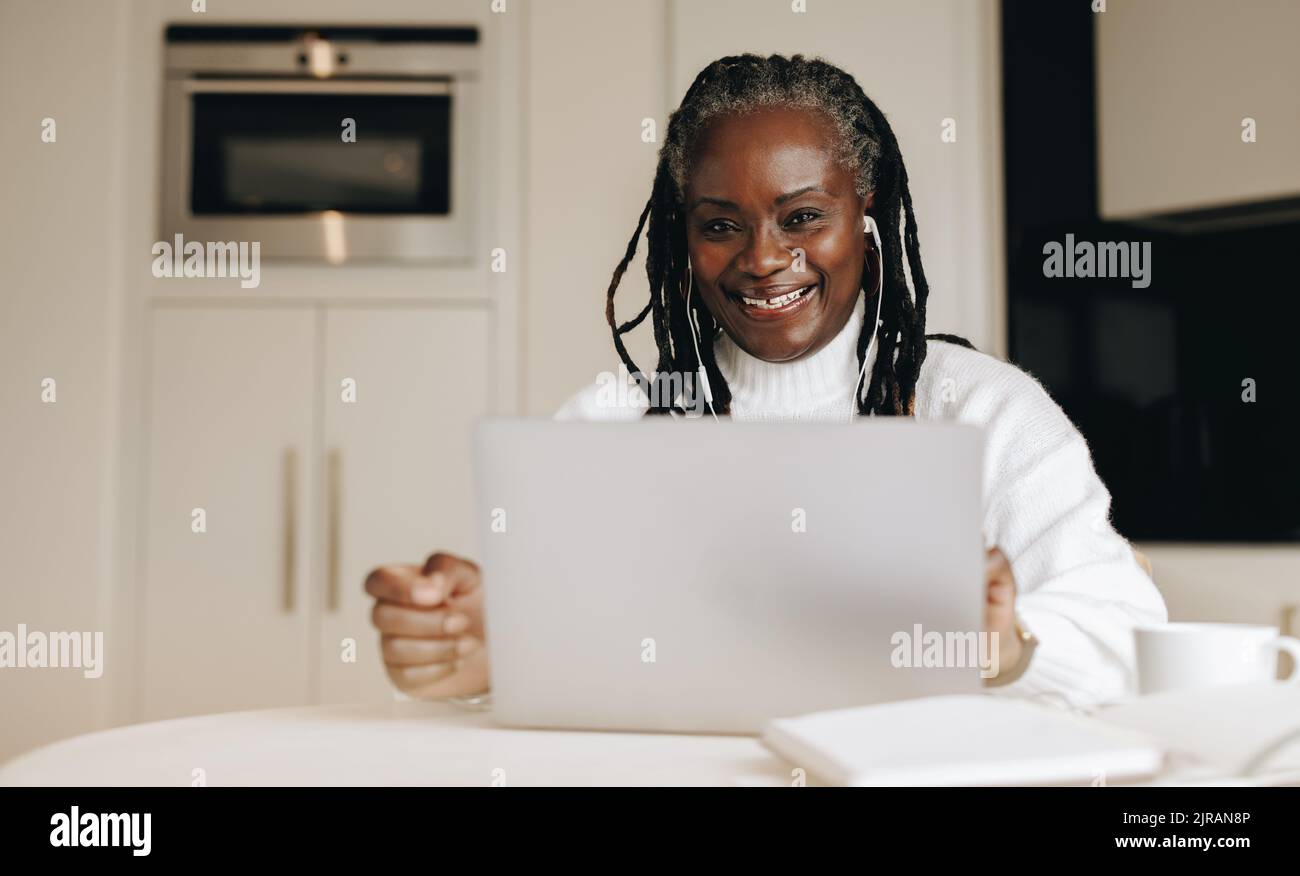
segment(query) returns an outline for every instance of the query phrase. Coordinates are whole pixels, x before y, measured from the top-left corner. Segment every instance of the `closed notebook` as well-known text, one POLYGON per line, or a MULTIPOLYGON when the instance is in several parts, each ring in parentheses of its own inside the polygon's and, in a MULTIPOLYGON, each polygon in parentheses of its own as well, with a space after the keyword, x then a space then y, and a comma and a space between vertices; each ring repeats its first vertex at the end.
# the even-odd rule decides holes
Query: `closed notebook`
POLYGON ((1095 784, 1149 777, 1160 771, 1164 755, 1161 747, 1146 735, 1026 701, 983 695, 929 697, 773 720, 764 728, 762 742, 791 763, 823 781, 839 785, 876 786, 914 785, 1095 784))

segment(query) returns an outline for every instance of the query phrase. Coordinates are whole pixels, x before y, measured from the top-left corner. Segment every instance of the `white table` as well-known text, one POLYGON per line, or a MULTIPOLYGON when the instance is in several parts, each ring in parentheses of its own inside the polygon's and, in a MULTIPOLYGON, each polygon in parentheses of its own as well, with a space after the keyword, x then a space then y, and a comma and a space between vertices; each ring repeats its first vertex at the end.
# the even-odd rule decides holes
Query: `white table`
MULTIPOLYGON (((237 712, 132 725, 71 738, 36 749, 0 766, 0 786, 187 786, 195 783, 200 769, 204 784, 215 786, 487 786, 691 785, 712 786, 791 786, 794 767, 767 750, 754 737, 505 729, 494 724, 489 713, 450 704, 406 700, 374 705, 328 706, 237 712)), ((1248 781, 1214 778, 1176 767, 1149 784, 1300 784, 1300 772, 1287 772, 1248 781)), ((805 777, 808 786, 819 784, 813 776, 805 777)))
POLYGON ((607 785, 791 785, 791 769, 752 737, 517 730, 497 727, 488 713, 444 703, 397 701, 388 704, 297 708, 229 713, 127 726, 68 739, 28 752, 0 767, 0 786, 189 786, 200 769, 208 786, 272 786, 445 785, 460 786, 607 785))

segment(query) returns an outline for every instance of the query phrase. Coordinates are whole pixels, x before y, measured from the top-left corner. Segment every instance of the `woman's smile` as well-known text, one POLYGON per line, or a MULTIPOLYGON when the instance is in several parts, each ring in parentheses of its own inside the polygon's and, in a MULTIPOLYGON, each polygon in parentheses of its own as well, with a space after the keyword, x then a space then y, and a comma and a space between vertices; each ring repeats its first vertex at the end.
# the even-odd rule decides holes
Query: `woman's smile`
POLYGON ((726 293, 727 300, 734 305, 738 305, 741 313, 747 318, 766 322, 788 319, 803 312, 818 292, 820 284, 815 281, 811 283, 797 284, 791 283, 776 285, 750 287, 726 293))

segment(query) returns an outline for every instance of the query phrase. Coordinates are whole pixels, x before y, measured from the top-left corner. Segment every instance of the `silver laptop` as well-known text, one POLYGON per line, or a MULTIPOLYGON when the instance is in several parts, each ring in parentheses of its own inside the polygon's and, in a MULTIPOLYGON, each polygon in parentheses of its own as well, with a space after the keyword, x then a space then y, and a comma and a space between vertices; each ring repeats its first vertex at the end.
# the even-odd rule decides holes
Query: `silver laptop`
POLYGON ((981 524, 982 432, 973 426, 884 419, 841 425, 760 424, 650 418, 632 424, 489 419, 478 424, 476 457, 480 543, 495 717, 510 726, 755 734, 771 718, 919 696, 978 692, 982 673, 979 641, 985 599, 981 524))

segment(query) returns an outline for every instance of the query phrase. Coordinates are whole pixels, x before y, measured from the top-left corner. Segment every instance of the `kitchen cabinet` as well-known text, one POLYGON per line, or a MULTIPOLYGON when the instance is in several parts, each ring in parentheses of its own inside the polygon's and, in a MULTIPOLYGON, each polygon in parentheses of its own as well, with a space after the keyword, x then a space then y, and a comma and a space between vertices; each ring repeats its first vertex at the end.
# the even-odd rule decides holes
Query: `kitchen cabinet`
POLYGON ((146 720, 217 711, 391 698, 369 616, 371 602, 361 589, 366 571, 382 562, 419 562, 436 547, 472 554, 470 448, 473 421, 489 407, 491 314, 486 308, 441 306, 347 306, 321 305, 281 307, 169 305, 154 308, 151 319, 142 569, 138 608, 136 718, 146 720))
POLYGON ((1295 53, 1295 38, 1300 29, 1300 4, 1289 2, 1235 4, 1209 0, 1145 0, 1113 4, 1103 13, 1092 14, 1096 36, 1096 106, 1098 130, 1099 210, 1104 219, 1118 221, 1167 219, 1172 227, 1188 229, 1226 227, 1255 219, 1294 218, 1300 193, 1300 117, 1295 94, 1300 76, 1300 54, 1295 53), (1198 215, 1198 211, 1233 207, 1226 215, 1198 215))
POLYGON ((137 638, 140 718, 146 720, 212 711, 309 703, 309 626, 305 605, 308 482, 306 466, 314 453, 312 400, 315 384, 315 321, 310 310, 168 308, 153 311, 148 405, 146 546, 137 638))

